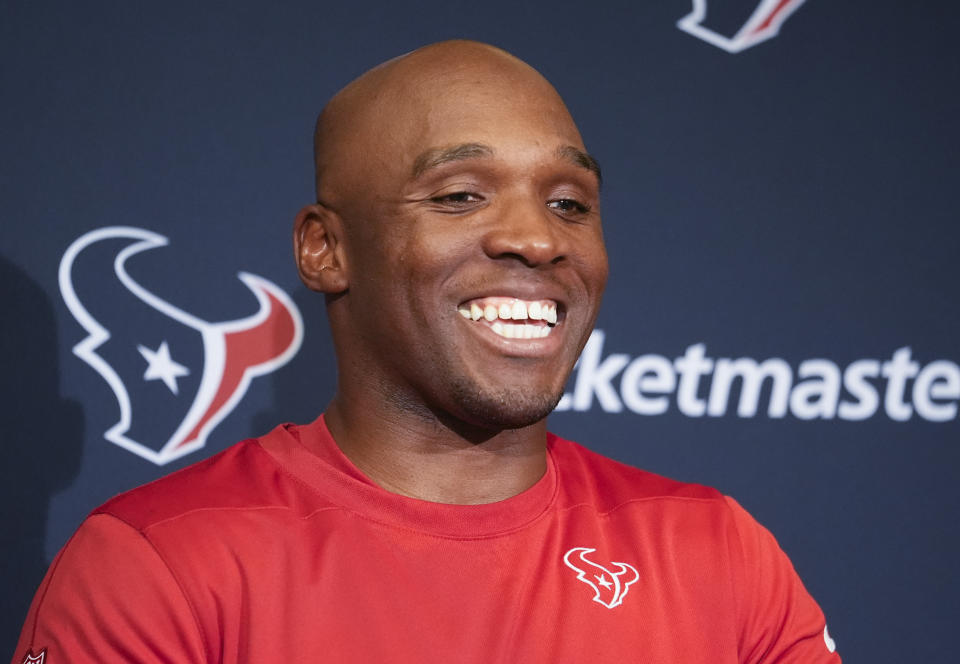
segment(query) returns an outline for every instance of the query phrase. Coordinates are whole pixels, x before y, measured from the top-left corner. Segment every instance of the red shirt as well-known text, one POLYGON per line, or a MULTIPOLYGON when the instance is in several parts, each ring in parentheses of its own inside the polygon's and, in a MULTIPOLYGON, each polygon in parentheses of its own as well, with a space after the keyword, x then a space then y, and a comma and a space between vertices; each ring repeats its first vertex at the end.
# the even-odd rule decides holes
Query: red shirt
POLYGON ((245 441, 207 460, 115 498, 89 516, 54 561, 33 602, 13 662, 19 664, 44 651, 44 664, 102 662, 323 662, 498 663, 517 662, 772 663, 835 664, 841 660, 827 645, 824 618, 771 535, 730 499, 709 488, 679 483, 603 458, 574 443, 549 435, 547 474, 529 490, 499 503, 471 506, 437 504, 391 494, 373 484, 340 453, 321 418, 309 426, 281 426, 261 439, 245 441))

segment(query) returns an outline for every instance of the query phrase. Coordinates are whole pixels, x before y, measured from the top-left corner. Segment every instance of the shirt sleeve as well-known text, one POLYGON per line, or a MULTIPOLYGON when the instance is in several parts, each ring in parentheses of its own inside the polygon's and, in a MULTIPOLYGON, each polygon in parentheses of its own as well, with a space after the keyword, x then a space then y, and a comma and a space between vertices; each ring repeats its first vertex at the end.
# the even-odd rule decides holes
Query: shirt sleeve
POLYGON ((806 590, 786 555, 769 532, 761 526, 732 498, 727 497, 738 536, 740 550, 733 553, 735 563, 734 578, 739 599, 740 626, 740 661, 746 664, 839 664, 841 660, 828 634, 824 616, 820 608, 806 590))
POLYGON ((205 661, 203 639, 192 609, 177 581, 158 553, 142 534, 122 521, 108 514, 96 514, 86 520, 55 559, 34 598, 14 654, 13 664, 42 660, 43 664, 123 662, 140 663, 168 662, 200 663, 205 661))

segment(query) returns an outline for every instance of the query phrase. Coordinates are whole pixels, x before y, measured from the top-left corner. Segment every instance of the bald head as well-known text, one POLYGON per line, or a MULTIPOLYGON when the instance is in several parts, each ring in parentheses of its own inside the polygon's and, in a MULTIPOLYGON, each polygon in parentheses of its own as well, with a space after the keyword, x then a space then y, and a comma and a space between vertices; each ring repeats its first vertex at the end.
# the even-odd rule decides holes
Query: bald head
POLYGON ((336 205, 358 187, 366 187, 372 170, 395 173, 415 171, 436 161, 464 154, 484 145, 477 120, 495 112, 506 118, 513 109, 517 110, 514 124, 534 120, 540 129, 568 136, 570 156, 600 174, 595 162, 586 155, 574 123, 555 89, 533 68, 504 50, 479 42, 456 40, 432 44, 385 62, 352 81, 331 100, 318 118, 314 140, 317 194, 320 201, 336 205), (427 137, 454 126, 468 137, 472 126, 476 128, 475 137, 465 143, 431 144, 427 137), (460 150, 457 154, 429 154, 448 149, 460 150))

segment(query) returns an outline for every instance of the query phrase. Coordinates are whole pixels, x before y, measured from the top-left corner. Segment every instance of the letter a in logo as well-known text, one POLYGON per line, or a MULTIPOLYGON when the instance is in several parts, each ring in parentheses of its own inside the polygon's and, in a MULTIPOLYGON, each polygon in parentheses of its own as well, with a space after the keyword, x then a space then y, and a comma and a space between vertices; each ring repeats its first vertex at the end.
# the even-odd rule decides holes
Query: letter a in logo
POLYGON ((609 563, 618 571, 612 571, 606 567, 588 560, 585 555, 595 552, 595 548, 576 547, 569 550, 564 556, 564 563, 577 573, 577 579, 593 588, 595 594, 593 600, 601 604, 607 608, 612 609, 620 605, 627 594, 630 586, 638 580, 640 574, 633 566, 622 562, 613 562, 609 563))

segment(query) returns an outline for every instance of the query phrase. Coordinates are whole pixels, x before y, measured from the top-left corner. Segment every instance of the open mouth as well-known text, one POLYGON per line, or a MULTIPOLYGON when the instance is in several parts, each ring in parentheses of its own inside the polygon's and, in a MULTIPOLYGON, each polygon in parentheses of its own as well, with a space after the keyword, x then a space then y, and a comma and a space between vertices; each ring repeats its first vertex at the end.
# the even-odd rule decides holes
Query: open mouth
POLYGON ((548 336, 558 323, 558 304, 552 300, 525 300, 509 297, 485 297, 467 301, 459 305, 458 311, 462 317, 480 324, 486 324, 492 331, 500 336, 511 339, 540 339, 548 336))

